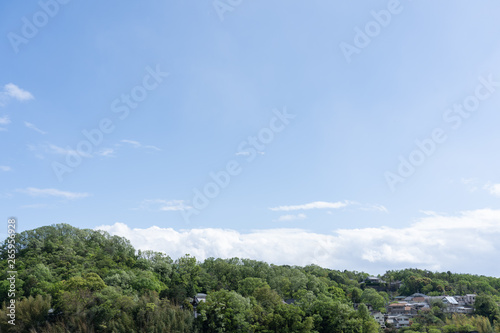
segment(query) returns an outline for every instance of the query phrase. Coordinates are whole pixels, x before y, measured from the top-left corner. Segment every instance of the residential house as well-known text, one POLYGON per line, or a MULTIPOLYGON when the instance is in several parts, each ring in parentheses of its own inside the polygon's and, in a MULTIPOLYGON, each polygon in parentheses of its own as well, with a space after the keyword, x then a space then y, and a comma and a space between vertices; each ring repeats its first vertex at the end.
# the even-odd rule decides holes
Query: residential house
POLYGON ((191 298, 189 299, 191 304, 193 305, 194 311, 194 317, 197 318, 198 314, 196 310, 197 306, 202 302, 205 302, 207 297, 207 294, 202 293, 198 293, 195 297, 191 299, 191 298))
POLYGON ((395 316, 388 316, 386 322, 386 324, 392 324, 393 326, 394 327, 398 329, 404 327, 409 327, 411 323, 410 321, 410 317, 402 315, 399 315, 395 316))
POLYGON ((456 308, 458 308, 459 304, 457 300, 453 297, 449 296, 443 296, 442 299, 443 303, 446 307, 444 310, 444 312, 453 313, 457 312, 456 308))
POLYGON ((464 296, 454 296, 454 297, 457 301, 459 306, 473 306, 477 295, 473 294, 468 294, 464 296))
POLYGON ((410 305, 416 310, 417 314, 419 312, 417 311, 426 310, 430 309, 430 305, 424 302, 419 302, 421 303, 414 303, 410 305))
POLYGON ((416 309, 413 305, 406 302, 400 302, 398 303, 394 303, 390 304, 387 308, 388 310, 388 314, 393 316, 402 315, 413 316, 417 314, 418 312, 417 307, 416 309))
POLYGON ((201 302, 205 302, 207 297, 207 294, 201 293, 197 293, 195 297, 194 298, 194 303, 195 301, 197 305, 201 303, 201 302))
POLYGON ((478 295, 474 294, 466 294, 465 299, 465 304, 468 305, 473 305, 475 303, 476 297, 478 295))
POLYGON ((456 309, 456 313, 465 314, 472 314, 474 313, 474 309, 472 307, 468 307, 460 306, 455 308, 456 309))
POLYGON ((393 303, 388 306, 387 311, 388 309, 388 314, 393 316, 405 314, 405 308, 407 305, 407 303, 405 302, 400 302, 396 303, 393 303))
POLYGON ((385 281, 377 277, 373 276, 368 276, 363 282, 363 283, 370 284, 375 284, 386 283, 385 281))
POLYGON ((385 323, 385 315, 380 312, 372 312, 371 314, 373 318, 377 321, 382 329, 384 329, 386 328, 385 323))

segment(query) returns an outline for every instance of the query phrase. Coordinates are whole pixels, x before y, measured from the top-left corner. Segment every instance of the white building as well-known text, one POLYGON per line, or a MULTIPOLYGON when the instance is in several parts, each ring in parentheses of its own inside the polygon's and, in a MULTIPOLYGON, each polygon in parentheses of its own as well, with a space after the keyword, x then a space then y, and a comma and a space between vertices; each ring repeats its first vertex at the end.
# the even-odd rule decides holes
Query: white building
POLYGON ((478 295, 472 294, 467 294, 465 297, 465 301, 466 305, 473 305, 475 303, 476 297, 478 295))
POLYGON ((391 324, 396 328, 409 327, 410 325, 410 318, 409 316, 399 315, 397 316, 388 316, 387 320, 386 321, 387 324, 391 324))
POLYGON ((385 329, 385 315, 380 312, 374 312, 371 314, 374 319, 378 322, 382 329, 385 329))

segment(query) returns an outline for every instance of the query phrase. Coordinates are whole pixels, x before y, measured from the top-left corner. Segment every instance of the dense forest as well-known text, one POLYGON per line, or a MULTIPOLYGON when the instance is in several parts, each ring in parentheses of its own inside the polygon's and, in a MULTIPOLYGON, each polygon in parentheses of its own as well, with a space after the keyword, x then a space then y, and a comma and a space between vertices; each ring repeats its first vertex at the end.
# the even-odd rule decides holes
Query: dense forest
MULTIPOLYGON (((500 332, 500 312, 498 306, 500 299, 500 279, 466 274, 439 273, 415 269, 390 271, 379 277, 384 281, 374 289, 364 282, 369 275, 365 273, 327 269, 313 265, 302 267, 273 265, 258 261, 238 258, 226 259, 209 258, 202 262, 188 255, 174 260, 165 254, 151 251, 136 251, 126 239, 99 231, 78 229, 66 224, 57 224, 19 233, 16 237, 16 326, 8 323, 9 287, 7 259, 10 250, 7 239, 0 248, 1 262, 0 301, 3 305, 0 311, 0 332, 265 332, 321 332, 368 333, 381 331, 380 326, 371 316, 367 305, 383 312, 394 296, 418 292, 430 295, 463 295, 471 293, 479 294, 474 316, 444 314, 438 301, 431 310, 417 317, 407 332, 500 332), (209 296, 194 309, 191 300, 200 292, 209 296), (394 290, 394 281, 401 281, 394 290)), ((389 327, 385 331, 395 331, 389 327)))

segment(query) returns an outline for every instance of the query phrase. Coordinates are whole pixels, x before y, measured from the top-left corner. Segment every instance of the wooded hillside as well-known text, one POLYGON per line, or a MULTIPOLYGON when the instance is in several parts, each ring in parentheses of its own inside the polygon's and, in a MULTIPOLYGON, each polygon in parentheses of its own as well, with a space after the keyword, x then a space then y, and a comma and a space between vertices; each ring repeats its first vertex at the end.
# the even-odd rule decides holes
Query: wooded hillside
MULTIPOLYGON (((16 236, 17 249, 16 260, 16 327, 8 324, 6 304, 9 287, 7 272, 8 242, 4 242, 0 249, 1 260, 0 299, 3 304, 0 316, 1 332, 347 332, 379 332, 379 324, 371 317, 366 304, 370 304, 376 310, 384 311, 384 306, 390 302, 392 296, 420 292, 439 294, 456 294, 475 293, 488 296, 496 307, 489 310, 492 314, 490 325, 500 318, 496 304, 500 299, 500 279, 466 274, 436 273, 420 270, 388 271, 382 278, 388 286, 380 285, 377 292, 362 282, 370 275, 366 273, 327 269, 312 265, 304 267, 280 266, 247 259, 210 259, 200 262, 188 255, 175 260, 164 254, 151 251, 136 251, 128 240, 99 231, 78 229, 66 224, 60 224, 23 232, 16 236), (208 294, 206 301, 197 306, 195 320, 192 298, 199 292, 208 294), (401 289, 390 292, 389 283, 398 280, 402 281, 401 289)), ((436 316, 435 322, 421 324, 421 330, 442 329, 448 318, 436 316)))

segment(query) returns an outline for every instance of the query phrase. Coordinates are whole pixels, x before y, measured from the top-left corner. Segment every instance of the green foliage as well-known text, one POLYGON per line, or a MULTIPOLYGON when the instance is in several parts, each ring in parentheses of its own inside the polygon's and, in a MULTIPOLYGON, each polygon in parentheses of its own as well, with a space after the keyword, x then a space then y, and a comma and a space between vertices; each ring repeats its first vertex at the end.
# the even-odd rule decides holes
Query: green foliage
POLYGON ((414 293, 419 292, 431 295, 442 295, 446 294, 450 295, 481 294, 492 295, 496 301, 500 301, 500 279, 492 277, 480 276, 468 274, 456 274, 449 272, 433 272, 425 270, 413 269, 407 269, 399 271, 387 271, 381 278, 388 281, 394 281, 398 280, 404 282, 399 292, 404 295, 410 295, 414 293))
POLYGON ((269 285, 263 280, 259 278, 251 277, 247 277, 239 282, 238 292, 242 295, 244 296, 248 296, 252 295, 255 291, 256 289, 264 287, 269 287, 269 285))
POLYGON ((25 298, 15 303, 15 321, 16 325, 14 326, 7 322, 11 319, 7 316, 10 312, 5 302, 0 311, 0 331, 4 332, 28 332, 33 329, 37 329, 41 327, 45 324, 47 314, 50 308, 51 300, 51 296, 44 297, 40 295, 36 297, 31 297, 25 298))
POLYGON ((380 328, 368 311, 366 304, 383 311, 395 291, 390 282, 401 280, 403 284, 398 293, 406 295, 415 292, 458 294, 477 293, 476 316, 450 316, 443 311, 444 304, 437 300, 429 311, 422 311, 407 331, 435 333, 475 329, 482 333, 500 332, 498 302, 500 298, 500 279, 462 274, 438 273, 413 269, 388 272, 381 278, 389 282, 371 286, 361 283, 368 277, 368 273, 332 270, 313 265, 304 267, 272 265, 255 260, 234 258, 226 259, 210 258, 201 263, 193 257, 186 255, 174 261, 167 255, 152 251, 135 251, 128 240, 99 231, 76 229, 64 223, 19 233, 17 239, 16 265, 18 272, 16 283, 16 327, 7 323, 7 307, 9 284, 7 277, 7 241, 0 246, 0 319, 0 331, 53 333, 58 332, 104 332, 311 332, 376 333, 380 328), (196 307, 196 320, 190 302, 197 292, 208 293, 207 300, 196 307), (358 309, 354 310, 353 303, 359 304, 358 309))
POLYGON ((488 318, 492 324, 496 321, 500 321, 500 311, 499 307, 491 296, 487 295, 479 295, 476 299, 474 306, 475 312, 477 314, 488 318))
POLYGON ((361 297, 361 302, 365 304, 371 304, 374 310, 378 311, 382 311, 385 307, 386 300, 375 290, 370 288, 367 288, 362 292, 361 297))
POLYGON ((250 328, 251 310, 251 304, 250 299, 244 297, 234 291, 228 291, 223 289, 212 293, 207 297, 206 302, 202 303, 197 310, 200 314, 200 330, 207 332, 249 332, 250 328))

